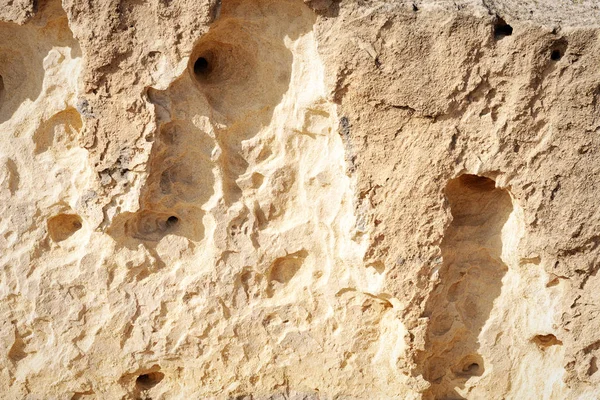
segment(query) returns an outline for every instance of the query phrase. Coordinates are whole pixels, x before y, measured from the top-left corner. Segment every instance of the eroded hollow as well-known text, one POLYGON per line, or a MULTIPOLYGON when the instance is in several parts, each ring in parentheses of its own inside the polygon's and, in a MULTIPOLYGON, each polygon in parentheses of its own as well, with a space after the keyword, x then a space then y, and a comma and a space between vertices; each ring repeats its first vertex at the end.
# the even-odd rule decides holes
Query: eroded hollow
POLYGON ((284 284, 287 283, 294 277, 301 267, 308 254, 305 250, 301 250, 301 251, 276 259, 271 267, 269 275, 269 280, 284 284))
MULTIPOLYGON (((170 233, 198 242, 204 238, 204 205, 214 193, 215 168, 219 168, 224 204, 231 205, 238 201, 247 189, 260 187, 265 179, 259 174, 252 177, 251 185, 241 188, 239 179, 246 174, 253 155, 246 154, 243 143, 264 130, 272 122, 275 111, 290 88, 294 58, 289 41, 298 40, 313 29, 317 16, 302 2, 259 2, 242 0, 238 1, 224 1, 218 18, 194 46, 185 73, 177 79, 165 90, 148 89, 147 93, 149 101, 155 104, 160 123, 157 134, 152 136, 152 152, 149 159, 149 174, 140 194, 140 210, 131 214, 120 214, 114 218, 108 231, 114 238, 124 234, 131 239, 143 240, 149 247, 170 233), (210 135, 194 119, 201 116, 210 119, 218 134, 210 135), (220 149, 218 157, 214 158, 216 145, 220 149)), ((133 240, 127 245, 135 245, 133 240)))
POLYGON ((202 88, 210 93, 216 90, 220 93, 235 89, 235 85, 242 85, 246 83, 256 69, 257 61, 250 48, 253 38, 246 37, 242 40, 235 40, 236 36, 241 34, 237 32, 238 28, 229 23, 227 32, 210 32, 197 47, 193 53, 189 67, 196 81, 203 86, 219 85, 211 88, 202 88), (228 39, 220 37, 229 35, 228 39))
POLYGON ((74 108, 68 108, 65 110, 61 111, 42 123, 38 129, 34 132, 33 139, 35 146, 34 154, 39 154, 44 152, 51 148, 53 145, 60 146, 64 148, 71 148, 76 141, 77 134, 82 130, 82 122, 80 114, 74 108))
POLYGON ((497 188, 493 179, 467 174, 448 182, 445 193, 453 219, 445 232, 441 247, 443 263, 439 271, 439 281, 426 306, 426 314, 429 318, 425 349, 416 356, 424 377, 432 384, 425 398, 461 398, 456 389, 463 388, 467 380, 485 374, 485 360, 479 352, 479 335, 491 313, 494 301, 501 293, 502 279, 508 268, 501 259, 502 249, 502 229, 513 210, 512 200, 508 191, 497 188))
POLYGON ((127 234, 138 239, 149 241, 158 241, 167 234, 174 232, 181 222, 178 216, 165 214, 145 210, 138 213, 125 223, 125 230, 127 234))
POLYGON ((562 345, 562 341, 559 340, 555 335, 551 334, 541 334, 533 337, 531 340, 534 343, 542 350, 548 347, 556 345, 562 345))
POLYGON ((254 14, 247 9, 237 8, 245 2, 224 3, 220 17, 200 39, 193 49, 188 66, 188 71, 198 88, 206 98, 210 106, 227 117, 235 119, 248 113, 264 114, 265 120, 288 90, 291 77, 292 53, 285 43, 286 37, 293 40, 311 29, 314 22, 314 14, 301 3, 285 2, 277 2, 267 14, 261 12, 254 14), (281 20, 287 21, 283 30, 280 24, 281 20))
POLYGON ((49 219, 47 223, 50 238, 55 242, 60 242, 67 239, 80 229, 82 228, 82 219, 78 215, 72 214, 59 214, 49 219))
POLYGON ((163 380, 165 374, 160 372, 156 371, 140 375, 138 377, 136 380, 136 388, 142 391, 150 389, 154 387, 163 380))
POLYGON ((476 376, 481 376, 485 371, 483 358, 478 354, 473 354, 467 356, 460 361, 457 365, 455 369, 455 374, 463 377, 468 378, 476 376))
POLYGON ((480 370, 481 369, 479 364, 475 363, 469 363, 463 367, 462 372, 470 376, 477 375, 481 375, 480 370))
POLYGON ((268 274, 269 284, 267 291, 268 296, 272 297, 277 289, 279 289, 288 284, 296 275, 302 267, 308 255, 307 250, 302 250, 276 259, 271 266, 268 274))

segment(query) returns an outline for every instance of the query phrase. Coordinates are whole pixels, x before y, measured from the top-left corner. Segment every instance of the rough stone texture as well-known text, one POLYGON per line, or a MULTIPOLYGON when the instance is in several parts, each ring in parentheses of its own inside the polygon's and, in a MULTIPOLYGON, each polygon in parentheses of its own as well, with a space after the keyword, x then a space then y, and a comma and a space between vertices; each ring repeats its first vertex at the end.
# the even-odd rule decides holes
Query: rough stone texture
POLYGON ((5 1, 0 1, 0 169, 0 398, 5 399, 591 399, 600 397, 600 287, 599 266, 600 186, 600 9, 595 0, 458 0, 454 1, 212 0, 5 1))

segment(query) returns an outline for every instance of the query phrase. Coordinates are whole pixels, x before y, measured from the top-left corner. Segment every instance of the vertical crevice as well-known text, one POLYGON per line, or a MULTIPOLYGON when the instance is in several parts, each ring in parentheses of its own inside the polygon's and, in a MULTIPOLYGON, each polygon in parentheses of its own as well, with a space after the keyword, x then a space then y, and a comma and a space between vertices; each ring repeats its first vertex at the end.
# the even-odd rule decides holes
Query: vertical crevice
POLYGON ((501 231, 513 210, 511 197, 506 190, 496 188, 494 180, 474 175, 464 175, 449 182, 445 193, 452 213, 452 221, 446 231, 441 246, 443 264, 440 270, 439 281, 426 306, 426 315, 429 319, 425 349, 417 356, 422 375, 432 384, 423 398, 448 399, 463 399, 456 389, 463 388, 468 380, 483 375, 488 367, 483 356, 479 352, 478 336, 490 315, 494 300, 501 294, 502 280, 508 268, 501 259, 502 247, 501 231))

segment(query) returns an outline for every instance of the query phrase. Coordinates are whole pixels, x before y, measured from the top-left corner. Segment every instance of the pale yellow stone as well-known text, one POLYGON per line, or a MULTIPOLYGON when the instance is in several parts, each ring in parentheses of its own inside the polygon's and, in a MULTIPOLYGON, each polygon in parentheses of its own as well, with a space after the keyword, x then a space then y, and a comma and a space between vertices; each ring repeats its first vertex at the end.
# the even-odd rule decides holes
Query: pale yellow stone
POLYGON ((0 361, 0 399, 594 399, 600 397, 599 183, 600 119, 600 12, 594 0, 564 2, 524 0, 399 1, 275 0, 73 1, 0 1, 0 361))

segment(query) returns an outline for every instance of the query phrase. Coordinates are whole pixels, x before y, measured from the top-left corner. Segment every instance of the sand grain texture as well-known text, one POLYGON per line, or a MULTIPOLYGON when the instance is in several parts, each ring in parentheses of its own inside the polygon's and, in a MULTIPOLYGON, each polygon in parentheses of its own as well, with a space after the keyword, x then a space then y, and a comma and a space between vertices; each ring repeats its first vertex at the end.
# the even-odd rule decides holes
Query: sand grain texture
POLYGON ((432 0, 399 1, 277 0, 73 1, 0 1, 0 316, 0 399, 294 399, 591 399, 600 397, 600 260, 600 68, 600 8, 596 1, 432 0))

